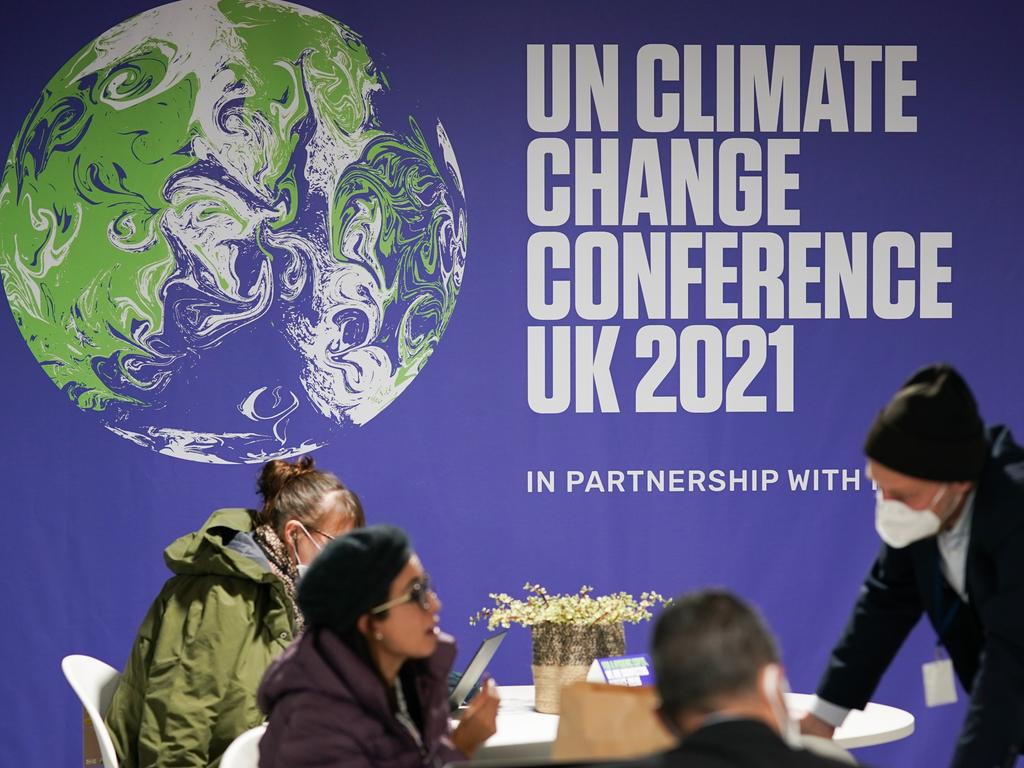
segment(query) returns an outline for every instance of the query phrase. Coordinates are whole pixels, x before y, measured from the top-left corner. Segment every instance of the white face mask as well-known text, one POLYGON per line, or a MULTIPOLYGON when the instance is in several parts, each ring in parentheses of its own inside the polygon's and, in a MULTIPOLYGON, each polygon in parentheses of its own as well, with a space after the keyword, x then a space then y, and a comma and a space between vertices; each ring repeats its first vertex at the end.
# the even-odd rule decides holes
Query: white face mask
POLYGON ((789 692, 789 685, 778 664, 770 664, 764 670, 762 677, 763 693, 767 700, 778 725, 780 734, 785 742, 791 747, 796 749, 801 747, 801 741, 799 724, 791 717, 785 703, 785 694, 789 692))
POLYGON ((903 548, 914 542, 936 535, 940 529, 942 521, 938 515, 933 512, 933 507, 946 491, 949 486, 942 486, 930 502, 928 508, 923 510, 914 510, 903 502, 893 499, 885 499, 881 490, 876 492, 876 508, 875 525, 877 533, 884 542, 894 548, 903 548))
MULTIPOLYGON (((309 568, 309 564, 302 563, 298 553, 298 546, 293 538, 293 547, 295 555, 297 572, 300 579, 303 577, 309 568)), ((304 525, 300 521, 296 521, 301 528, 305 535, 318 551, 322 551, 322 547, 311 535, 304 525)))

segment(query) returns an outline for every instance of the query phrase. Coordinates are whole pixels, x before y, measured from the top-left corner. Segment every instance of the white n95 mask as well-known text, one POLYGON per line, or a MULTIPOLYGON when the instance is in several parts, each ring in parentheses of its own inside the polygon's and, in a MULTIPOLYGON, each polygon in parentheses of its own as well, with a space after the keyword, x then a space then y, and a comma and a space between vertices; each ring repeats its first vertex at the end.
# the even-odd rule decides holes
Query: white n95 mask
POLYGON ((764 670, 762 678, 763 693, 778 724, 781 737, 791 747, 796 749, 801 747, 801 738, 799 724, 790 716, 786 703, 786 695, 789 691, 788 683, 778 664, 770 664, 764 670))
POLYGON ((942 520, 932 510, 934 505, 945 492, 948 486, 943 486, 934 496, 927 509, 915 510, 898 500, 884 498, 881 490, 876 492, 876 504, 875 525, 877 533, 884 542, 894 548, 903 548, 914 542, 936 535, 940 529, 942 520))

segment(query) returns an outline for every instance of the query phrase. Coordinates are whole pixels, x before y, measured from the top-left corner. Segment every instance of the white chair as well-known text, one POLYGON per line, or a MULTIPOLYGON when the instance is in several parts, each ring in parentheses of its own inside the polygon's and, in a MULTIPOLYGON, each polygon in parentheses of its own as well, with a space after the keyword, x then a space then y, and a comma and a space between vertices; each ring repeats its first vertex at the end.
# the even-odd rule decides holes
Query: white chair
POLYGON ((118 762, 111 737, 102 719, 109 707, 113 693, 121 675, 117 670, 102 661, 86 655, 68 655, 62 660, 61 667, 65 677, 84 707, 85 741, 85 765, 97 765, 96 757, 101 758, 104 768, 118 768, 118 762), (90 724, 94 734, 99 755, 91 747, 88 728, 90 724))
POLYGON ((266 729, 266 724, 262 724, 244 732, 234 739, 222 756, 219 768, 258 768, 259 758, 259 743, 266 729))

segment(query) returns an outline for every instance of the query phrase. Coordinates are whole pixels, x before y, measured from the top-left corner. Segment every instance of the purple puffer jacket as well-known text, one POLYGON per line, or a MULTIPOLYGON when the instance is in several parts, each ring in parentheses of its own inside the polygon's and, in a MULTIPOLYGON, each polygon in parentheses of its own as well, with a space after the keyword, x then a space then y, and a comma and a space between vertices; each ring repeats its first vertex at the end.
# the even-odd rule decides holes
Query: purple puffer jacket
POLYGON ((329 630, 310 630, 293 643, 268 670, 258 692, 258 704, 270 721, 260 744, 260 768, 436 768, 450 762, 468 759, 454 747, 450 739, 447 676, 456 655, 452 637, 443 634, 436 651, 428 660, 417 682, 424 715, 424 755, 413 738, 390 711, 385 687, 380 678, 329 630))

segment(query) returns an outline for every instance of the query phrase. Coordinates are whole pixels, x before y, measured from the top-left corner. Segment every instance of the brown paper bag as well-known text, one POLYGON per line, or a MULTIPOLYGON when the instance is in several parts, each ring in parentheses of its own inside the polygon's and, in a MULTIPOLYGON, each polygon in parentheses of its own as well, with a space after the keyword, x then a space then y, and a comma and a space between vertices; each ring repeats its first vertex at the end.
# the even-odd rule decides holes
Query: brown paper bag
POLYGON ((677 742, 663 726, 657 714, 658 696, 653 688, 616 686, 606 684, 578 683, 563 688, 561 694, 561 711, 556 739, 552 747, 551 757, 555 760, 569 760, 614 759, 639 757, 673 747, 677 742))

